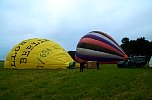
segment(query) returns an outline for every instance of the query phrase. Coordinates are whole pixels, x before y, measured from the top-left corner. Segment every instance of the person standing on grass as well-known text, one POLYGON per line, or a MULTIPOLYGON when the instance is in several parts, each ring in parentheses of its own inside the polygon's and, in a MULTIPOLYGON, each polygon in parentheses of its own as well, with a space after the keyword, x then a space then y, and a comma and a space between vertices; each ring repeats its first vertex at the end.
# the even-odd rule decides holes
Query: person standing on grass
POLYGON ((99 61, 96 62, 97 66, 97 71, 99 68, 99 61))
POLYGON ((80 72, 83 72, 84 64, 85 66, 85 61, 84 61, 80 63, 80 72))

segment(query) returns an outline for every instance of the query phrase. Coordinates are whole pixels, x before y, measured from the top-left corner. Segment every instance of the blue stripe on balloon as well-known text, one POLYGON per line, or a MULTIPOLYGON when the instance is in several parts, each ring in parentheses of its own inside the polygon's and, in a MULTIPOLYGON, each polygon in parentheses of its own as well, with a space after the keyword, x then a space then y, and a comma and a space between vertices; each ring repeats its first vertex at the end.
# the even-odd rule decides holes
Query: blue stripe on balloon
POLYGON ((104 39, 94 35, 89 34, 82 37, 83 38, 89 38, 101 41, 102 42, 107 44, 121 52, 122 54, 124 53, 120 50, 114 45, 108 41, 104 39))
POLYGON ((102 35, 108 38, 112 41, 118 46, 119 46, 115 40, 113 39, 111 38, 113 37, 111 37, 107 34, 103 32, 97 31, 93 31, 89 33, 97 33, 102 35))
POLYGON ((81 59, 84 60, 90 61, 94 61, 107 62, 116 61, 120 61, 124 59, 112 58, 103 58, 99 57, 91 56, 80 54, 77 52, 76 51, 76 56, 81 59))

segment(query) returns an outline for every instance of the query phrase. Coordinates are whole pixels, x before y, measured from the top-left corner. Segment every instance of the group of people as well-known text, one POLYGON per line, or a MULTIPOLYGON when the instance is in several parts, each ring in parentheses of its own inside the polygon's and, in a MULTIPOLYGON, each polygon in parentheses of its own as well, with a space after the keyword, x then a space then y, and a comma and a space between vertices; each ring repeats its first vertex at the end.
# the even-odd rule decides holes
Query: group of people
MULTIPOLYGON (((86 61, 84 61, 80 63, 80 72, 83 72, 83 69, 88 66, 86 61)), ((96 65, 98 71, 99 68, 99 61, 96 61, 96 65)))
MULTIPOLYGON (((86 61, 84 61, 80 63, 80 72, 83 72, 83 69, 88 67, 88 62, 86 61)), ((75 67, 75 63, 77 62, 70 62, 68 67, 66 68, 74 69, 75 67)), ((96 61, 96 65, 95 65, 98 71, 99 67, 99 61, 96 61)))

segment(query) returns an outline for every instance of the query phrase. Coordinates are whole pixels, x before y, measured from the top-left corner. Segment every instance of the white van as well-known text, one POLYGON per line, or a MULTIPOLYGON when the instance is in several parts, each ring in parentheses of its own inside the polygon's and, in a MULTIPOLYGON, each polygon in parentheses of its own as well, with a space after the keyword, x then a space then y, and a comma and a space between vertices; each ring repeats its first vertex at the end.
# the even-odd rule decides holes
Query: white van
POLYGON ((152 67, 152 56, 151 58, 148 65, 150 67, 152 67))

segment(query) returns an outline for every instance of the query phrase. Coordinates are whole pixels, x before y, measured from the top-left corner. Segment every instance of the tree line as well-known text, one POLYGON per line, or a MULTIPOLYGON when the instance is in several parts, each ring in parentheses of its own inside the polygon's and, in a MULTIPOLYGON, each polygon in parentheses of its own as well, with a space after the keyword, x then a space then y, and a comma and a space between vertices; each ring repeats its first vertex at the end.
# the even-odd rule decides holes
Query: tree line
POLYGON ((145 37, 138 38, 135 40, 129 40, 129 38, 125 37, 124 37, 121 42, 123 43, 120 45, 121 47, 125 52, 128 56, 128 57, 131 56, 146 56, 146 60, 149 60, 152 55, 152 41, 149 41, 144 38, 145 37))

